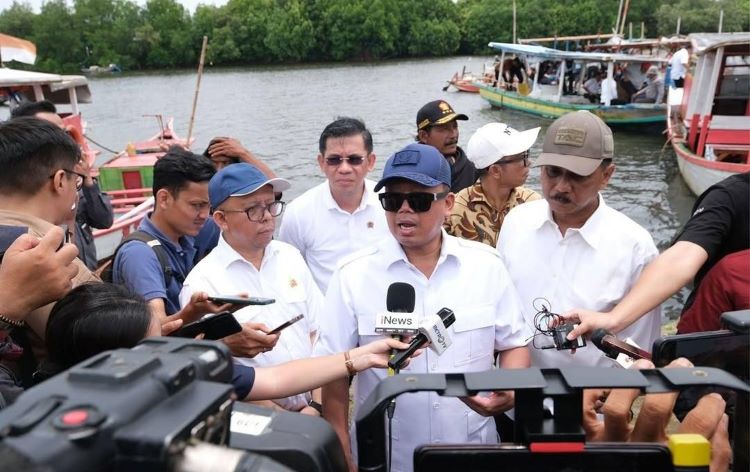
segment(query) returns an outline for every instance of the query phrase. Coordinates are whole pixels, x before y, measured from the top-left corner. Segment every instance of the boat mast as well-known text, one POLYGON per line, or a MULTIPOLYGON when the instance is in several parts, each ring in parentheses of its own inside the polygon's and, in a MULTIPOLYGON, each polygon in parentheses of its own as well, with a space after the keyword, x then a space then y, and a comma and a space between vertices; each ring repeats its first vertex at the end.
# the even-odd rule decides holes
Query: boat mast
POLYGON ((196 111, 200 85, 204 66, 205 55, 206 51, 208 38, 204 35, 203 39, 200 57, 198 70, 198 74, 191 115, 190 120, 188 133, 186 142, 188 147, 190 146, 190 142, 192 135, 193 127, 195 119, 195 113, 196 111))

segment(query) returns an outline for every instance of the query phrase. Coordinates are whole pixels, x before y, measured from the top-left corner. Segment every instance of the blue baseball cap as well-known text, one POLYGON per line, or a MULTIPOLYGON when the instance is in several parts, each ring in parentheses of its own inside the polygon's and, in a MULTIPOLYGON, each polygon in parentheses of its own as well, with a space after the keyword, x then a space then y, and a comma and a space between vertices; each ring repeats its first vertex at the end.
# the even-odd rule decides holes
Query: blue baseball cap
POLYGON ((382 177, 373 190, 377 192, 391 179, 405 179, 427 187, 432 187, 442 184, 451 187, 451 169, 446 159, 435 147, 419 143, 412 143, 390 157, 386 163, 382 177))
POLYGON ((214 175, 209 182, 209 198, 211 207, 215 209, 229 197, 245 196, 253 193, 265 185, 272 185, 274 192, 282 192, 290 188, 290 184, 287 180, 279 178, 270 178, 264 174, 255 166, 245 163, 236 163, 225 167, 214 175))

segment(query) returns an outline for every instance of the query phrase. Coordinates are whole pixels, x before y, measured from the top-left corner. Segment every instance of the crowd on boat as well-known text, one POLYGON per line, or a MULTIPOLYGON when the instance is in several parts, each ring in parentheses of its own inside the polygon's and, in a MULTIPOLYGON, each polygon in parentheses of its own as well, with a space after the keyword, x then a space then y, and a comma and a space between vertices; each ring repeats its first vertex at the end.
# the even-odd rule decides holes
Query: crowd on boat
MULTIPOLYGON (((174 145, 153 166, 154 207, 136 232, 120 244, 107 271, 97 275, 85 259, 86 249, 63 238, 70 230, 80 239, 94 222, 81 217, 82 208, 98 201, 78 144, 59 126, 34 112, 0 124, 0 219, 5 250, 0 271, 0 407, 11 403, 23 390, 104 350, 133 346, 148 336, 167 335, 211 313, 232 310, 243 330, 222 340, 235 356, 233 384, 237 399, 327 419, 341 439, 349 464, 356 464, 357 450, 349 429, 350 380, 355 413, 385 375, 389 352, 408 345, 379 333, 376 318, 384 312, 413 311, 422 319, 448 307, 455 312, 451 345, 440 357, 428 350, 411 359, 404 373, 479 372, 494 368, 613 366, 612 361, 591 344, 573 351, 555 349, 548 332, 556 323, 576 323, 566 339, 574 340, 601 327, 648 350, 661 331, 661 303, 693 279, 695 286, 677 326, 680 333, 717 329, 721 312, 749 307, 750 173, 735 175, 706 190, 672 246, 660 254, 647 230, 606 203, 601 193, 615 174, 618 159, 610 128, 594 114, 579 110, 556 119, 540 139, 539 128, 521 131, 506 123, 490 123, 478 129, 463 148, 459 146, 459 122, 470 118, 440 99, 425 104, 416 115, 416 139, 388 158, 381 176, 369 178, 377 160, 372 136, 362 120, 343 116, 323 127, 316 159, 325 181, 287 203, 283 197, 291 184, 233 138, 215 138, 202 155, 174 145), (390 306, 389 286, 402 281, 415 288, 411 311, 390 306), (223 296, 268 298, 275 303, 249 306, 213 300, 223 296), (524 186, 531 168, 540 169, 541 193, 524 186), (302 314, 302 318, 281 331, 273 329, 302 314), (542 138, 542 153, 531 157, 530 150, 542 138)), ((413 450, 422 443, 491 443, 513 440, 513 393, 500 391, 458 399, 425 392, 400 397, 392 419, 392 471, 411 470, 413 450)), ((584 396, 589 438, 634 442, 662 436, 673 404, 648 395, 634 431, 627 427, 631 402, 591 390, 584 396), (594 410, 603 412, 603 420, 591 419, 594 410)), ((681 411, 684 431, 704 434, 713 444, 712 470, 726 470, 730 454, 724 398, 713 392, 681 411)), ((688 360, 678 359, 674 366, 691 366, 688 360)), ((641 359, 635 367, 654 367, 641 359)))

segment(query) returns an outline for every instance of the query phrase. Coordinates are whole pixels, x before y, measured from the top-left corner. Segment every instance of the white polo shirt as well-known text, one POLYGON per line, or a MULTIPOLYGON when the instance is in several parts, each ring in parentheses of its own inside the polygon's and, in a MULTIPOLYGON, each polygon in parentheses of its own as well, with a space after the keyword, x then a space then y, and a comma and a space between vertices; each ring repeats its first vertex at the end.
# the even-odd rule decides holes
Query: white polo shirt
MULTIPOLYGON (((251 296, 274 298, 276 302, 269 305, 247 306, 234 313, 240 324, 250 321, 265 323, 271 330, 299 314, 306 315, 303 319, 283 330, 275 347, 270 351, 251 358, 236 358, 240 363, 255 367, 277 365, 291 360, 310 357, 312 353, 311 333, 317 331, 317 322, 323 298, 300 254, 296 249, 283 242, 273 241, 266 247, 260 271, 247 261, 226 242, 222 234, 215 249, 199 262, 187 276, 180 294, 180 302, 183 307, 195 292, 204 291, 211 295, 236 295, 243 292, 251 296)), ((296 411, 308 404, 311 395, 307 393, 273 401, 287 409, 296 411)))
POLYGON ((686 67, 689 61, 689 54, 686 48, 682 48, 675 52, 670 60, 670 77, 672 81, 677 80, 685 77, 687 71, 686 67))
MULTIPOLYGON (((450 236, 443 231, 443 244, 436 269, 428 279, 408 261, 401 247, 392 236, 347 258, 333 275, 325 302, 326 316, 320 318, 321 334, 314 351, 317 356, 339 352, 382 338, 374 332, 376 314, 386 310, 386 294, 391 282, 405 282, 414 286, 416 294, 415 312, 422 318, 446 307, 455 311, 455 323, 448 329, 453 343, 440 357, 428 349, 411 363, 402 373, 470 372, 490 370, 495 352, 526 345, 530 332, 525 329, 517 294, 496 251, 487 245, 450 236)), ((493 418, 480 416, 456 398, 441 397, 435 393, 424 392, 398 396, 392 426, 392 471, 412 471, 414 448, 429 443, 497 443, 497 436, 493 418)), ((354 399, 355 416, 363 402, 388 372, 384 369, 370 369, 356 375, 354 399)), ((352 450, 356 457, 356 432, 352 431, 352 450)))
POLYGON ((352 213, 342 210, 332 197, 328 181, 314 187, 295 199, 287 205, 282 221, 279 233, 279 240, 289 243, 299 250, 307 263, 320 290, 325 293, 331 276, 341 258, 369 245, 373 244, 390 234, 383 210, 374 191, 375 182, 365 179, 365 191, 359 207, 352 213))
MULTIPOLYGON (((559 314, 574 308, 583 308, 604 312, 610 311, 630 289, 646 265, 657 256, 658 252, 649 233, 643 228, 623 214, 607 206, 600 194, 598 207, 581 229, 568 229, 563 237, 554 221, 547 200, 540 200, 521 205, 508 214, 502 226, 499 240, 504 243, 498 248, 520 296, 527 323, 532 328, 535 313, 534 300, 542 296, 551 304, 550 311, 559 314)), ((589 341, 586 346, 575 353, 553 349, 539 350, 530 345, 533 366, 543 367, 590 366, 613 366, 612 362, 589 341)), ((660 334, 661 309, 656 308, 616 335, 622 339, 630 337, 645 350, 651 351, 653 342, 660 334)), ((540 335, 533 340, 537 346, 553 344, 551 338, 540 335)))

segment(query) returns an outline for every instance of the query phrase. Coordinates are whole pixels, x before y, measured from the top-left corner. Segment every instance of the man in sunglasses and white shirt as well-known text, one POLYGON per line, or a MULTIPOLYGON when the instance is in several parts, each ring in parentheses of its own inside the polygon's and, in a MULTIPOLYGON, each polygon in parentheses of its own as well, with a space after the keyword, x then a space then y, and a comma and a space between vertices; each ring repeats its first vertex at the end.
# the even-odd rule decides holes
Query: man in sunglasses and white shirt
POLYGON ((506 215, 514 208, 522 203, 542 199, 538 193, 522 186, 526 182, 529 172, 529 150, 536 140, 540 129, 536 128, 520 132, 503 123, 489 123, 478 129, 468 141, 467 150, 468 159, 475 164, 479 177, 476 183, 456 193, 456 202, 445 224, 446 231, 455 236, 480 242, 495 248, 502 223, 506 215))
POLYGON ((325 294, 331 275, 342 257, 382 239, 388 232, 384 214, 373 191, 374 183, 365 177, 374 168, 376 156, 373 152, 372 136, 361 120, 342 116, 325 127, 319 139, 318 163, 327 180, 304 193, 288 205, 279 232, 279 239, 294 246, 301 252, 321 291, 325 294))
MULTIPOLYGON (((320 319, 320 338, 314 350, 316 355, 350 349, 382 338, 375 331, 376 314, 386 312, 386 298, 389 286, 395 282, 407 282, 416 289, 415 311, 421 322, 445 306, 455 311, 455 323, 447 329, 453 344, 440 356, 428 351, 411 361, 402 373, 469 372, 489 370, 493 365, 495 352, 500 352, 499 365, 508 368, 521 368, 529 366, 529 355, 526 345, 530 334, 524 324, 518 296, 496 251, 485 245, 447 235, 442 225, 454 202, 454 195, 450 192, 451 172, 449 164, 435 147, 414 142, 395 154, 387 162, 381 179, 374 189, 386 188, 378 197, 385 211, 390 234, 376 245, 366 248, 342 261, 330 282, 324 306, 325 316, 320 319)), ((460 400, 426 392, 402 396, 397 399, 391 430, 393 471, 412 471, 414 448, 422 444, 453 443, 497 443, 495 424, 490 416, 513 407, 513 393, 494 392, 460 400)), ((339 434, 351 465, 357 462, 349 454, 349 439, 357 436, 348 432, 349 386, 346 378, 323 387, 323 414, 339 434)), ((355 380, 354 403, 355 414, 387 371, 360 373, 355 380)))

